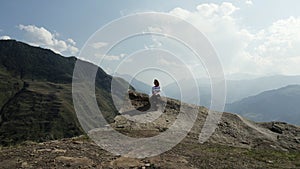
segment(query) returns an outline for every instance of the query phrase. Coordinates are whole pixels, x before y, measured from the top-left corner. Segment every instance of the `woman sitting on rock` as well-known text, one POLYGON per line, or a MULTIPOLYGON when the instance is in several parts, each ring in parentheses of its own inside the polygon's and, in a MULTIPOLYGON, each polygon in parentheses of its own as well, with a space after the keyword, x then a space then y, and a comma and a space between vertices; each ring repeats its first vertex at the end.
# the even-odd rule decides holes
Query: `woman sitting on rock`
POLYGON ((159 103, 160 99, 160 94, 161 90, 159 85, 159 81, 156 79, 154 79, 154 86, 152 88, 152 96, 150 98, 151 109, 157 109, 157 104, 159 103))

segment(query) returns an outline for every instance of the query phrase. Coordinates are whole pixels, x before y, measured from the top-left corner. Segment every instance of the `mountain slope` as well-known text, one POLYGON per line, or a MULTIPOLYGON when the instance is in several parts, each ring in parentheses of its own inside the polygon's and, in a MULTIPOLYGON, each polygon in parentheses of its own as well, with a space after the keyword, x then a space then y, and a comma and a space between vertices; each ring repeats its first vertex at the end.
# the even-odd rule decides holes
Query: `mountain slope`
MULTIPOLYGON (((63 168, 67 167, 74 168, 170 168, 185 168, 189 169, 204 168, 230 168, 234 169, 267 168, 299 168, 300 152, 300 129, 299 127, 280 122, 260 123, 253 122, 234 114, 228 113, 224 113, 220 121, 216 130, 207 142, 201 145, 198 141, 199 134, 207 116, 208 110, 204 107, 197 107, 199 113, 192 129, 182 141, 170 150, 156 156, 137 159, 123 157, 119 155, 114 155, 98 146, 91 140, 84 137, 80 137, 40 143, 25 143, 16 147, 9 147, 0 148, 0 165, 4 168, 18 168, 22 167, 43 168, 63 168)), ((127 117, 138 119, 141 117, 147 117, 155 115, 148 111, 146 116, 144 111, 137 114, 132 114, 130 106, 124 105, 128 109, 121 114, 115 117, 115 121, 111 125, 114 129, 123 134, 135 138, 145 138, 159 135, 163 133, 169 125, 176 125, 174 122, 178 116, 181 106, 193 106, 181 103, 177 100, 167 98, 166 108, 162 114, 152 122, 142 123, 132 121, 127 119, 127 117)), ((133 106, 138 109, 142 106, 146 112, 149 107, 149 96, 134 92, 129 92, 130 101, 133 106)), ((160 140, 159 144, 170 143, 167 137, 166 140, 160 140)), ((97 130, 90 132, 90 136, 97 134, 97 130)), ((110 132, 105 126, 103 132, 110 132)), ((135 153, 136 150, 126 147, 135 153)))
MULTIPOLYGON (((240 115, 229 113, 223 113, 222 117, 217 128, 207 142, 231 146, 249 148, 261 147, 271 149, 283 150, 290 149, 300 149, 300 128, 296 126, 281 122, 273 122, 257 123, 240 116, 240 115)), ((175 125, 174 122, 177 118, 178 114, 184 112, 180 112, 181 107, 185 105, 185 109, 193 105, 182 103, 177 100, 167 98, 166 108, 165 108, 163 113, 158 117, 152 112, 147 112, 139 107, 149 107, 149 101, 147 95, 135 93, 129 93, 132 105, 137 109, 142 110, 140 113, 132 114, 130 107, 124 108, 128 110, 123 112, 120 115, 116 116, 114 122, 110 125, 122 132, 123 130, 125 134, 132 133, 134 137, 140 136, 151 136, 156 135, 164 131, 172 125, 175 125), (145 119, 155 119, 151 122, 139 123, 141 121, 145 121, 145 119), (152 132, 148 132, 148 135, 146 131, 154 131, 152 132)), ((193 127, 187 137, 194 141, 193 142, 198 144, 198 138, 207 116, 208 112, 207 108, 201 106, 197 108, 199 113, 193 127)))
POLYGON ((246 98, 231 104, 226 105, 226 111, 234 112, 242 115, 256 121, 282 121, 298 125, 300 125, 300 106, 299 102, 300 98, 300 85, 290 85, 285 87, 260 93, 260 94, 246 98))
MULTIPOLYGON (((71 86, 73 70, 76 61, 76 57, 64 57, 55 53, 50 50, 37 47, 33 47, 24 43, 13 40, 0 40, 0 104, 1 108, 0 115, 0 144, 5 145, 19 143, 25 140, 43 141, 51 139, 55 139, 76 136, 83 133, 80 125, 77 120, 73 106, 72 99, 71 86)), ((104 115, 108 121, 112 121, 117 113, 113 104, 110 92, 110 85, 112 77, 106 74, 103 70, 99 68, 96 77, 96 93, 98 104, 104 115)), ((120 83, 126 83, 125 81, 120 79, 120 83)))

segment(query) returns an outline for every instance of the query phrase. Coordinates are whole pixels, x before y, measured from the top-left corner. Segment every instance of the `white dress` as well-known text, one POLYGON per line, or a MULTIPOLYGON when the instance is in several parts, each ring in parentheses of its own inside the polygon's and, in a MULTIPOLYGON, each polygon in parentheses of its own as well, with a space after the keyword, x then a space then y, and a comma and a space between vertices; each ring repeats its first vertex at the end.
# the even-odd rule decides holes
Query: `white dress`
POLYGON ((152 95, 159 95, 161 90, 160 87, 161 86, 153 86, 152 89, 152 95))

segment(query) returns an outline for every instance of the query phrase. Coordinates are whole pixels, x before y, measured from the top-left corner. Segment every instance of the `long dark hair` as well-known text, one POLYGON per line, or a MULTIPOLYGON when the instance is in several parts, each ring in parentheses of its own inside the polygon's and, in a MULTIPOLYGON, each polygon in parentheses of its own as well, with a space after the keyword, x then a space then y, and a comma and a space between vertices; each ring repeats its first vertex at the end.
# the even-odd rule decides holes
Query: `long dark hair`
POLYGON ((156 87, 159 86, 159 81, 156 79, 154 79, 154 84, 156 87))

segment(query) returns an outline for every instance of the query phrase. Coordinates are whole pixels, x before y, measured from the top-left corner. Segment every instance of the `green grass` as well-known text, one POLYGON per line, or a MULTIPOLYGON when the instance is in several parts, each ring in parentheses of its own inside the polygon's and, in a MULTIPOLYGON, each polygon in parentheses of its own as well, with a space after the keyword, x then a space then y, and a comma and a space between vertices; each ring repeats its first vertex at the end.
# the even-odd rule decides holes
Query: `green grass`
POLYGON ((253 149, 244 153, 245 155, 250 157, 259 161, 266 161, 271 160, 275 163, 280 163, 284 161, 292 161, 296 162, 297 161, 299 162, 298 165, 300 164, 300 152, 295 151, 289 152, 274 150, 265 150, 253 149))
POLYGON ((176 146, 175 150, 171 150, 175 152, 180 152, 181 155, 188 156, 193 161, 197 167, 202 168, 204 162, 211 163, 215 163, 220 165, 224 168, 231 168, 230 165, 241 165, 240 168, 299 168, 300 164, 300 151, 289 151, 289 152, 271 149, 269 148, 258 148, 260 149, 252 148, 243 148, 217 144, 209 143, 200 144, 196 141, 187 140, 176 146))

